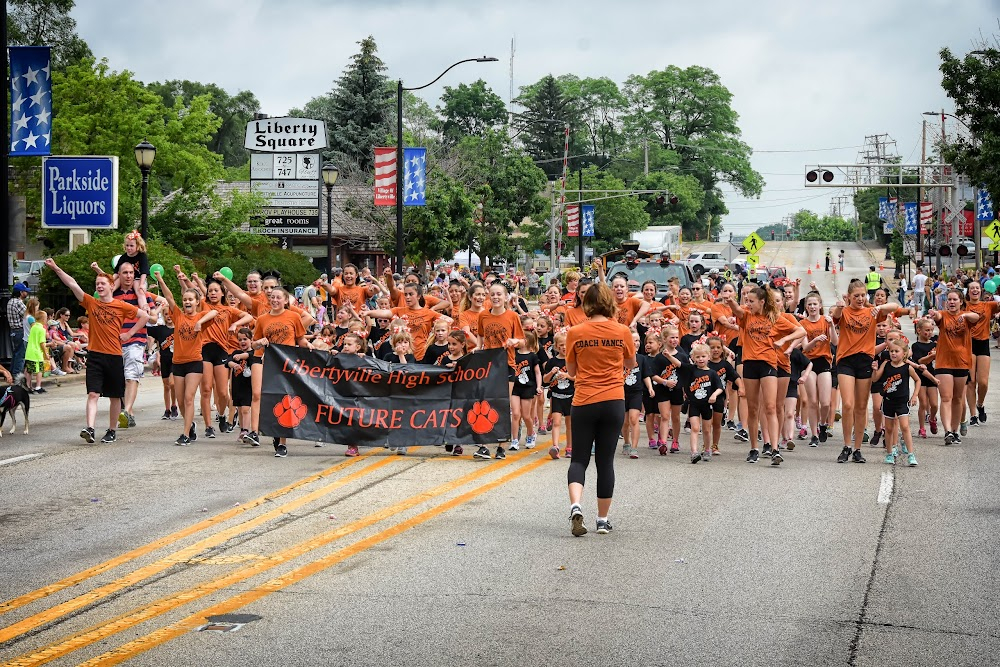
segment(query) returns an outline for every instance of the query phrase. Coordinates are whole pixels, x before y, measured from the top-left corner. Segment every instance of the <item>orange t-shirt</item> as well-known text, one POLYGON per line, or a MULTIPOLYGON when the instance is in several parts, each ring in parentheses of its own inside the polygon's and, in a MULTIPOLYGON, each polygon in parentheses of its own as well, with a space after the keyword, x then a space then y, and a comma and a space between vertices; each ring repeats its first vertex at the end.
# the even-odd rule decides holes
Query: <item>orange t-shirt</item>
MULTIPOLYGON (((503 348, 506 341, 511 338, 524 339, 524 334, 519 318, 516 313, 508 309, 498 316, 489 311, 483 311, 479 316, 477 331, 484 349, 490 349, 503 348)), ((516 349, 513 347, 507 348, 508 364, 512 369, 515 364, 516 349)))
POLYGON ((592 321, 588 321, 570 329, 566 336, 567 363, 576 363, 575 390, 572 405, 577 406, 612 400, 624 400, 624 384, 621 379, 624 368, 624 359, 635 359, 636 352, 630 328, 616 321, 592 321))
MULTIPOLYGON (((263 314, 257 319, 253 337, 255 341, 266 337, 270 344, 296 345, 298 340, 306 334, 300 316, 290 310, 283 310, 279 315, 273 315, 270 311, 263 314)), ((259 349, 255 352, 258 357, 263 356, 263 349, 259 349)))
POLYGON ((628 327, 641 309, 645 302, 638 298, 632 296, 628 296, 623 303, 616 303, 616 321, 628 327))
MULTIPOLYGON (((782 351, 775 349, 777 362, 777 368, 790 373, 791 367, 790 357, 782 351)), ((779 320, 783 319, 791 324, 794 328, 800 324, 793 314, 785 313, 781 313, 779 316, 779 320)), ((782 337, 783 336, 777 336, 775 340, 782 337)))
POLYGON ((980 320, 971 325, 972 338, 978 340, 987 340, 990 336, 990 321, 1000 310, 1000 303, 993 301, 980 301, 975 303, 969 302, 966 303, 966 311, 973 312, 980 316, 980 320))
POLYGON ((228 352, 232 352, 235 348, 231 346, 229 327, 244 316, 244 312, 226 305, 220 304, 215 305, 202 301, 202 313, 209 309, 217 311, 218 315, 207 323, 204 327, 204 343, 214 342, 228 352))
POLYGON ((728 322, 728 318, 734 317, 731 307, 726 303, 717 303, 712 305, 711 314, 711 320, 715 327, 715 331, 727 346, 731 340, 737 338, 739 332, 730 328, 720 325, 719 322, 724 319, 728 322))
MULTIPOLYGON (((423 296, 425 304, 424 307, 428 309, 432 308, 441 302, 440 298, 426 294, 423 296)), ((406 308, 406 302, 402 290, 400 290, 396 305, 397 308, 406 308)))
POLYGON ((589 320, 584 312, 582 307, 566 307, 564 311, 564 320, 567 327, 572 327, 589 320))
POLYGON ((879 311, 877 315, 873 313, 874 307, 869 305, 859 309, 845 307, 841 309, 841 317, 837 324, 839 334, 838 359, 843 359, 854 354, 862 353, 871 356, 875 356, 876 338, 876 323, 886 319, 886 313, 879 311))
POLYGON ((939 336, 936 350, 935 369, 968 369, 972 363, 972 330, 968 322, 961 317, 961 313, 953 314, 946 311, 939 311, 942 319, 938 322, 939 336))
POLYGON ((807 334, 806 341, 811 341, 819 336, 824 334, 827 336, 827 340, 813 346, 805 355, 810 359, 816 359, 823 358, 832 363, 832 350, 830 341, 831 325, 822 315, 820 319, 815 322, 810 321, 808 318, 800 320, 799 324, 803 327, 807 334))
POLYGON ((741 338, 744 362, 754 360, 764 361, 777 368, 777 353, 773 346, 773 342, 793 332, 797 325, 781 316, 773 323, 768 317, 762 314, 753 314, 745 309, 742 317, 737 319, 741 330, 741 338))
POLYGON ((260 315, 269 311, 270 309, 269 300, 267 296, 264 292, 260 292, 255 295, 250 295, 253 302, 249 312, 256 318, 260 317, 260 315))
POLYGON ((463 329, 467 327, 472 334, 478 336, 478 327, 479 317, 481 313, 487 311, 478 311, 464 310, 459 313, 457 320, 457 329, 463 329))
POLYGON ((364 285, 356 285, 349 287, 340 283, 337 287, 337 294, 336 303, 338 307, 350 302, 356 311, 360 311, 371 293, 368 287, 364 285))
POLYGON ((205 310, 200 310, 190 315, 183 312, 180 308, 174 307, 169 309, 174 325, 174 346, 173 363, 179 364, 202 361, 202 344, 207 341, 205 328, 200 332, 195 330, 195 325, 205 314, 205 310))
POLYGON ((85 294, 82 303, 90 320, 89 342, 88 347, 89 351, 120 356, 122 352, 121 337, 123 322, 138 317, 138 308, 123 301, 115 300, 108 302, 99 301, 89 294, 85 294))
POLYGON ((406 307, 391 308, 392 316, 401 318, 405 317, 409 331, 413 339, 413 346, 412 351, 415 355, 418 350, 423 351, 435 321, 444 315, 426 308, 410 309, 406 307))

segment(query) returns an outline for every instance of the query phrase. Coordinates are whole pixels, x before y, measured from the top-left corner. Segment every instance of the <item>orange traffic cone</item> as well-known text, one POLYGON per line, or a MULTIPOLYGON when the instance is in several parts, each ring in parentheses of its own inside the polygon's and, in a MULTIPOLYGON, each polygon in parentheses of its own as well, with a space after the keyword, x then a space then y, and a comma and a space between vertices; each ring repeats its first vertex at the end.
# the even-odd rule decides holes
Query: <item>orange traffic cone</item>
POLYGON ((815 269, 816 267, 817 271, 820 267, 820 264, 817 260, 816 265, 815 269))
POLYGON ((812 274, 812 270, 811 268, 807 268, 807 274, 810 275, 812 274))
POLYGON ((835 276, 837 272, 837 268, 834 266, 832 269, 833 276, 834 274, 835 276))
POLYGON ((881 262, 879 264, 879 271, 883 271, 884 269, 884 264, 885 263, 881 262))

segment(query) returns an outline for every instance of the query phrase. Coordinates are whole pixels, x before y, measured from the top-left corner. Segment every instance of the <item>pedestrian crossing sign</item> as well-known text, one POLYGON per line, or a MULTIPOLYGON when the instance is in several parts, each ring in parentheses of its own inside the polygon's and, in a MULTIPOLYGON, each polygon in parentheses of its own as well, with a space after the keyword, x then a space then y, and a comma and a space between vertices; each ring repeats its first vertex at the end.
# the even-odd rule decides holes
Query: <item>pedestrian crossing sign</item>
POLYGON ((996 242, 1000 242, 1000 222, 995 220, 990 224, 983 228, 983 233, 994 240, 996 242))
POLYGON ((758 254, 752 254, 747 256, 747 264, 755 267, 760 263, 760 259, 758 254))
POLYGON ((756 255, 761 251, 765 244, 764 240, 755 232, 753 232, 743 240, 742 245, 751 255, 756 255))
POLYGON ((989 245, 989 250, 992 252, 1000 252, 1000 241, 994 241, 989 245))

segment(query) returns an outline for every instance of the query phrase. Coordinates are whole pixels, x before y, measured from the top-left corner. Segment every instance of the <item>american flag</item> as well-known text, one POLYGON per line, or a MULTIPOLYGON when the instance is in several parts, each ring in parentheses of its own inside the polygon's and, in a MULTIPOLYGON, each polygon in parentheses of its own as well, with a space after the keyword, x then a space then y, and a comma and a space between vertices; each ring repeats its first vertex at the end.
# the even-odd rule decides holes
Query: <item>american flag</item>
POLYGON ((931 225, 933 220, 933 202, 920 202, 919 209, 919 213, 921 230, 921 234, 929 234, 931 225))
POLYGON ((578 237, 580 234, 580 205, 567 205, 566 208, 567 230, 568 228, 567 236, 572 237, 578 237))
POLYGON ((426 206, 426 148, 404 148, 404 206, 426 206))
POLYGON ((981 186, 978 190, 977 203, 977 210, 976 221, 993 221, 994 215, 992 199, 989 192, 985 188, 985 186, 981 186))
POLYGON ((9 83, 11 103, 10 156, 28 156, 51 155, 51 126, 52 104, 50 66, 50 48, 46 46, 9 47, 10 67, 10 79, 9 83))
POLYGON ((396 202, 396 147, 375 147, 375 168, 374 201, 375 206, 394 206, 396 202))

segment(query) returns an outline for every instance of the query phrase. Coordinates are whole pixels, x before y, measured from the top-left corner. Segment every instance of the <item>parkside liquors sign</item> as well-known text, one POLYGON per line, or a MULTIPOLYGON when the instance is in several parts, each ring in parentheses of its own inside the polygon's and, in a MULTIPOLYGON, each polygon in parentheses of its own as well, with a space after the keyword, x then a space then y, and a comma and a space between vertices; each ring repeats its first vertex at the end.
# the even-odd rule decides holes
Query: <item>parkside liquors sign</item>
POLYGON ((50 156, 42 159, 42 226, 46 228, 117 229, 118 207, 118 156, 50 156))
POLYGON ((328 146, 325 122, 319 120, 288 117, 254 120, 247 124, 245 147, 251 151, 251 190, 263 196, 268 201, 263 210, 263 224, 253 229, 265 235, 318 235, 320 230, 321 154, 320 150, 328 146))

